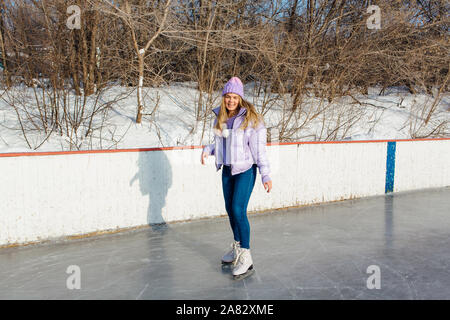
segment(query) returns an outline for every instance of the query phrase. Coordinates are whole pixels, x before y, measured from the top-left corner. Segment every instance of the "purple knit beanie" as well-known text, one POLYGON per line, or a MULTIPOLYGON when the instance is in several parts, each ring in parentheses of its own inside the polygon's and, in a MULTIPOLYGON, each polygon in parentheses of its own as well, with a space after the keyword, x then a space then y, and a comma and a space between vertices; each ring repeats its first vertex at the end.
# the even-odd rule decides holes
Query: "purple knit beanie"
POLYGON ((227 93, 233 93, 237 94, 241 96, 241 98, 244 98, 244 94, 243 85, 241 81, 238 77, 232 77, 225 85, 222 92, 222 96, 226 94, 227 93))

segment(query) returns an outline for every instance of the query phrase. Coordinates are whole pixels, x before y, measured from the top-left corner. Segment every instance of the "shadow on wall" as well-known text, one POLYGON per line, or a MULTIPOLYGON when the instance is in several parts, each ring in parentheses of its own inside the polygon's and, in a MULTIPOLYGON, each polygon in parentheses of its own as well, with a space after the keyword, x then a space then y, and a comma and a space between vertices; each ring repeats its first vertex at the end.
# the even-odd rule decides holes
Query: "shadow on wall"
POLYGON ((132 179, 130 182, 130 186, 137 180, 139 180, 140 191, 142 195, 149 195, 149 206, 147 210, 147 223, 151 226, 153 230, 161 230, 161 225, 165 225, 165 221, 162 214, 162 209, 166 204, 166 198, 168 191, 172 184, 172 171, 170 163, 164 151, 155 151, 139 152, 138 165, 139 171, 132 179))
MULTIPOLYGON (((145 272, 140 274, 142 285, 139 295, 136 299, 170 299, 176 293, 173 292, 174 274, 176 272, 167 260, 170 255, 171 246, 170 236, 161 236, 169 233, 169 228, 164 219, 162 211, 166 204, 166 199, 168 191, 172 184, 172 170, 171 165, 164 151, 159 150, 155 151, 139 152, 138 161, 138 171, 130 182, 130 187, 137 179, 139 184, 139 189, 142 195, 149 197, 147 212, 147 223, 151 228, 153 232, 147 234, 145 264, 145 272), (160 279, 165 285, 157 290, 150 287, 150 279, 160 279)), ((146 205, 145 200, 141 205, 146 205)))

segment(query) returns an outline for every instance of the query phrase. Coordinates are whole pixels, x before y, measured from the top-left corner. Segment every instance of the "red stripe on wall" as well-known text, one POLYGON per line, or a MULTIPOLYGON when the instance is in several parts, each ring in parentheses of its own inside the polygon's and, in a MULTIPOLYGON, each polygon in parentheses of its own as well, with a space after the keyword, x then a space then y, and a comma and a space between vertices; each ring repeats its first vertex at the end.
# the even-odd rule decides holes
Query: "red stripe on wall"
MULTIPOLYGON (((92 154, 109 153, 132 152, 144 152, 148 151, 171 150, 194 149, 200 149, 204 146, 179 146, 177 147, 163 147, 145 148, 123 149, 94 150, 66 151, 42 152, 31 152, 9 153, 0 153, 0 157, 11 157, 34 156, 47 156, 58 155, 81 154, 92 154)), ((399 139, 377 140, 366 140, 344 141, 318 141, 296 142, 281 142, 267 143, 267 146, 277 145, 322 144, 356 143, 379 143, 390 142, 397 141, 395 142, 414 141, 431 141, 450 140, 450 138, 437 138, 435 139, 399 139)))

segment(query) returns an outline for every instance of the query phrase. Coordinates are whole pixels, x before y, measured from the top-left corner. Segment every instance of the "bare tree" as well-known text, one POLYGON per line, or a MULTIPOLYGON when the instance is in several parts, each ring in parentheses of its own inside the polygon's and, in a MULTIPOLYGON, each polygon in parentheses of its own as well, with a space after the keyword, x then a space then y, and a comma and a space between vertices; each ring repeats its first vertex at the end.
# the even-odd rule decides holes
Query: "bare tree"
POLYGON ((160 36, 167 26, 168 15, 171 8, 171 0, 150 3, 146 1, 140 1, 124 0, 117 5, 110 1, 104 0, 100 9, 105 13, 111 14, 120 18, 129 29, 133 47, 138 58, 138 73, 137 102, 138 106, 137 108, 136 123, 141 123, 142 118, 143 104, 142 90, 144 79, 144 61, 147 51, 157 38, 160 36))

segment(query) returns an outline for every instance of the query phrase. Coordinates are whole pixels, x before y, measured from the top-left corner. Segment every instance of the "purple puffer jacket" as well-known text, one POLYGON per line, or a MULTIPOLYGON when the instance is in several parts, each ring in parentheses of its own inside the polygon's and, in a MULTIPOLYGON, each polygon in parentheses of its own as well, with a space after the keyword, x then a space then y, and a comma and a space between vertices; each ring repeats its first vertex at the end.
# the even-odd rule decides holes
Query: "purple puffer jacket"
MULTIPOLYGON (((270 172, 270 168, 265 148, 267 140, 266 134, 267 130, 261 121, 256 129, 252 127, 250 123, 245 130, 239 128, 244 120, 247 109, 242 107, 235 119, 233 125, 233 129, 230 129, 230 133, 228 137, 224 139, 216 133, 214 139, 215 143, 204 146, 203 151, 209 154, 215 156, 215 161, 217 172, 223 164, 223 140, 226 140, 226 158, 230 159, 231 167, 231 174, 234 175, 241 173, 251 168, 255 162, 259 169, 263 184, 271 180, 269 176, 270 172)), ((217 116, 221 107, 218 107, 212 110, 217 116)), ((215 126, 217 122, 217 117, 213 125, 215 126)))

